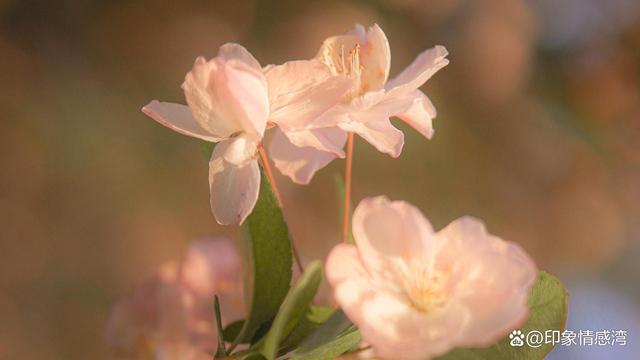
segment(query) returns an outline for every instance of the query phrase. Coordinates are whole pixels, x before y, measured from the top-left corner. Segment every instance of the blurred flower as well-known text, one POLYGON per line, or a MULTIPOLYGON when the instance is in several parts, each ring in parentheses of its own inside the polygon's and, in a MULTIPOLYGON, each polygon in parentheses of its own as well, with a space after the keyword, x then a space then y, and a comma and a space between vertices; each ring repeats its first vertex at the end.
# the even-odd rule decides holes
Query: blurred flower
POLYGON ((295 181, 301 183, 307 183, 315 171, 329 163, 335 156, 342 157, 346 136, 343 132, 353 132, 358 134, 380 151, 395 157, 400 155, 404 142, 404 134, 391 124, 389 117, 397 116, 429 139, 433 134, 432 120, 436 115, 436 110, 428 98, 418 89, 437 71, 448 64, 446 49, 439 45, 420 54, 411 65, 393 79, 387 81, 390 67, 390 50, 388 41, 384 33, 377 24, 366 30, 363 26, 358 24, 344 35, 331 37, 325 40, 320 49, 316 58, 325 63, 334 74, 347 76, 355 82, 354 87, 343 97, 342 102, 325 113, 306 130, 303 138, 296 142, 289 138, 296 146, 309 148, 296 152, 283 150, 286 145, 286 139, 279 137, 275 139, 271 149, 272 157, 280 161, 276 166, 295 181), (326 152, 312 157, 314 149, 326 152), (314 137, 307 134, 314 131, 323 133, 314 137), (305 176, 298 176, 295 170, 302 172, 305 176), (297 165, 293 171, 291 168, 291 162, 297 165))
MULTIPOLYGON (((220 142, 213 151, 209 165, 209 177, 212 211, 219 224, 241 224, 251 212, 257 200, 260 181, 260 173, 256 155, 268 123, 280 126, 284 133, 304 128, 319 115, 336 104, 351 87, 351 81, 345 77, 332 75, 328 68, 318 61, 293 61, 277 66, 268 66, 263 70, 257 60, 243 47, 237 44, 225 44, 219 50, 217 57, 207 62, 203 57, 197 58, 192 71, 187 74, 183 87, 188 106, 154 101, 142 108, 143 112, 160 123, 180 133, 210 142, 220 142)), ((321 132, 304 131, 290 137, 290 141, 319 141, 321 132)))
POLYGON ((413 205, 400 201, 391 202, 385 197, 364 199, 353 213, 353 231, 356 245, 341 244, 335 247, 327 259, 327 277, 335 292, 334 296, 347 315, 361 330, 363 341, 371 344, 376 355, 385 358, 422 359, 434 357, 445 353, 455 347, 477 347, 489 345, 525 321, 528 315, 527 301, 529 290, 538 273, 533 262, 519 246, 488 234, 481 221, 468 217, 458 219, 436 234, 427 219, 413 205))
POLYGON ((158 359, 174 359, 195 360, 211 358, 208 352, 213 352, 217 344, 217 335, 212 311, 213 295, 218 295, 221 300, 223 322, 228 323, 241 317, 243 304, 240 278, 239 274, 240 260, 234 248, 227 239, 218 239, 198 241, 191 246, 184 261, 180 264, 176 262, 169 262, 163 265, 155 275, 143 283, 130 294, 122 299, 114 306, 108 323, 107 338, 110 345, 117 353, 137 358, 151 356, 158 359))

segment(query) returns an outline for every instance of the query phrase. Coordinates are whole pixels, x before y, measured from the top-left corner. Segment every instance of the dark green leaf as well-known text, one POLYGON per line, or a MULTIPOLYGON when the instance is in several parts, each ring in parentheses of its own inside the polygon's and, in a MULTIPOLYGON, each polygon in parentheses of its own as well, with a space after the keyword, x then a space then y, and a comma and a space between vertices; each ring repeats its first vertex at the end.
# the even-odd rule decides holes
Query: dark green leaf
POLYGON ((322 280, 322 267, 320 261, 314 261, 308 265, 306 269, 284 300, 260 348, 260 352, 269 360, 275 359, 282 341, 298 323, 303 316, 309 304, 315 295, 322 280))
POLYGON ((225 341, 223 334, 222 324, 221 319, 221 315, 219 299, 217 295, 214 298, 214 309, 217 331, 219 335, 218 338, 218 347, 215 356, 216 358, 225 357, 227 354, 224 343, 225 341))
MULTIPOLYGON (((529 299, 531 314, 527 323, 520 328, 523 334, 527 334, 534 329, 544 334, 546 330, 563 330, 566 323, 568 309, 567 305, 568 295, 566 290, 557 278, 545 272, 541 271, 536 282, 533 287, 529 299)), ((545 344, 537 348, 528 346, 516 347, 509 345, 511 339, 507 336, 499 342, 487 348, 477 349, 456 349, 437 360, 499 360, 503 359, 538 360, 543 359, 553 348, 553 344, 545 344)))
POLYGON ((244 324, 244 320, 237 320, 227 325, 223 330, 223 336, 226 341, 233 341, 237 337, 241 330, 244 324))
POLYGON ((307 308, 303 317, 283 343, 283 347, 291 349, 298 345, 305 338, 319 327, 330 318, 330 317, 336 310, 335 308, 311 305, 307 308))
POLYGON ((263 324, 273 319, 277 312, 289 289, 292 272, 292 255, 287 226, 284 220, 283 215, 266 176, 262 175, 259 197, 253 211, 247 218, 241 227, 244 249, 249 263, 248 267, 250 279, 244 279, 247 290, 249 308, 248 315, 239 334, 231 348, 240 343, 248 342, 263 324))
POLYGON ((299 347, 291 353, 291 359, 332 359, 354 348, 360 342, 360 336, 359 332, 348 319, 341 310, 336 310, 327 321, 310 334, 305 340, 301 342, 299 347))

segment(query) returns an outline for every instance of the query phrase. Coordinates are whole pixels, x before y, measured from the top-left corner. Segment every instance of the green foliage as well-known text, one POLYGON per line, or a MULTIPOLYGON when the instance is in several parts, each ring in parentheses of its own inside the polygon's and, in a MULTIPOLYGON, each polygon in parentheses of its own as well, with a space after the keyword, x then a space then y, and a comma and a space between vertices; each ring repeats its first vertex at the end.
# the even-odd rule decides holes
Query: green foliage
MULTIPOLYGON (((567 291, 558 279, 542 270, 530 293, 529 302, 531 313, 529 320, 520 329, 525 334, 534 329, 544 334, 545 330, 563 330, 566 323, 568 308, 567 304, 568 296, 567 291)), ((543 359, 553 348, 553 344, 544 344, 537 348, 526 346, 514 347, 509 344, 510 340, 508 335, 499 342, 489 347, 480 349, 456 349, 437 360, 497 360, 501 359, 538 360, 543 359)))
POLYGON ((304 315, 300 321, 285 340, 282 346, 286 348, 291 349, 295 347, 310 334, 329 319, 336 310, 335 308, 311 305, 307 307, 304 315))
POLYGON ((261 353, 269 360, 275 359, 277 355, 282 341, 293 329, 304 315, 307 308, 315 295, 322 280, 322 267, 319 261, 315 261, 310 264, 286 297, 268 332, 264 338, 262 344, 259 348, 261 353))
POLYGON ((248 297, 247 302, 249 306, 248 316, 233 344, 248 342, 263 324, 272 320, 275 316, 289 289, 292 272, 292 254, 288 231, 283 215, 266 176, 262 173, 260 194, 253 211, 241 226, 241 232, 248 265, 250 278, 245 281, 248 297))
POLYGON ((341 310, 336 310, 327 321, 308 336, 305 340, 301 342, 299 347, 291 353, 291 359, 302 360, 317 360, 332 359, 348 351, 355 349, 358 345, 361 339, 359 332, 347 318, 341 310))
POLYGON ((224 340, 222 325, 220 306, 219 299, 217 295, 214 298, 214 309, 216 325, 218 334, 221 334, 221 336, 218 336, 218 346, 215 357, 223 357, 227 355, 224 340))
POLYGON ((242 329, 245 321, 243 320, 238 320, 229 324, 223 329, 222 333, 225 340, 226 341, 232 341, 237 338, 237 337, 242 329))

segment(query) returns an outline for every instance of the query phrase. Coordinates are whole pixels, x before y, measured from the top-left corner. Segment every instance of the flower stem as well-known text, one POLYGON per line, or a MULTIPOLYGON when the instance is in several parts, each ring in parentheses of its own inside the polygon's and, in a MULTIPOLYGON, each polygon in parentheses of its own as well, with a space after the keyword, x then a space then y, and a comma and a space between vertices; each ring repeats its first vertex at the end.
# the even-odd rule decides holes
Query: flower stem
POLYGON ((348 243, 349 239, 350 223, 350 217, 351 191, 352 169, 353 158, 354 138, 354 134, 351 132, 349 132, 347 141, 346 150, 346 156, 345 179, 344 183, 345 189, 344 203, 343 220, 343 230, 342 234, 344 243, 348 243))
MULTIPOLYGON (((277 186, 266 152, 261 142, 258 147, 258 151, 261 159, 262 165, 266 175, 269 180, 271 187, 281 209, 284 214, 284 208, 282 199, 281 194, 277 186)), ((300 257, 296 247, 295 242, 290 231, 291 246, 294 259, 299 270, 301 274, 305 271, 300 257)))

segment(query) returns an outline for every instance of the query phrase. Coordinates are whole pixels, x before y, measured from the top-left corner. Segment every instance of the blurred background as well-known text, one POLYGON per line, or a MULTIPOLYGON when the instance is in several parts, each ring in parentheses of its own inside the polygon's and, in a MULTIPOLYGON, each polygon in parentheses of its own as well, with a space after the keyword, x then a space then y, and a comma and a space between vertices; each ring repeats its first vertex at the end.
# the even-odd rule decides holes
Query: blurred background
MULTIPOLYGON (((570 347, 553 351, 552 359, 632 359, 640 350, 640 3, 632 0, 501 1, 497 0, 293 1, 195 1, 0 0, 0 152, 4 163, 0 182, 0 359, 110 359, 110 353, 104 342, 105 322, 114 301, 168 260, 179 260, 190 241, 209 235, 236 236, 236 229, 217 226, 209 210, 206 160, 199 141, 175 134, 143 115, 139 108, 153 98, 183 103, 180 84, 197 55, 213 56, 221 44, 231 41, 245 44, 263 64, 311 58, 325 37, 341 33, 356 23, 381 25, 391 42, 393 77, 421 51, 438 43, 449 48, 451 63, 423 88, 437 107, 436 134, 431 142, 401 123, 407 139, 402 157, 394 161, 359 139, 355 143, 354 199, 383 194, 417 204, 438 229, 465 213, 483 218, 492 233, 521 244, 543 268, 559 276, 571 291, 570 330, 629 330, 627 345, 607 348, 570 347)), ((305 259, 322 258, 339 239, 340 225, 336 179, 345 163, 336 160, 304 188, 278 176, 284 194, 288 220, 305 259)))

